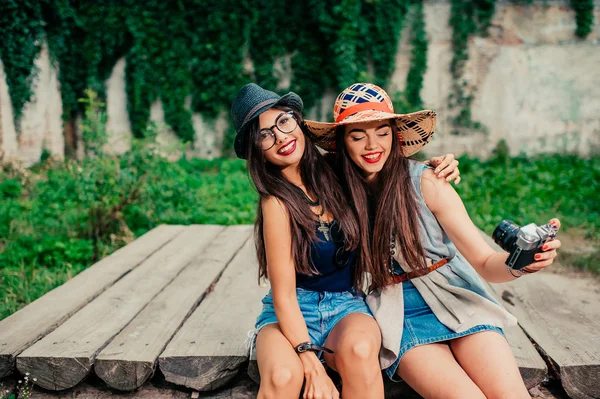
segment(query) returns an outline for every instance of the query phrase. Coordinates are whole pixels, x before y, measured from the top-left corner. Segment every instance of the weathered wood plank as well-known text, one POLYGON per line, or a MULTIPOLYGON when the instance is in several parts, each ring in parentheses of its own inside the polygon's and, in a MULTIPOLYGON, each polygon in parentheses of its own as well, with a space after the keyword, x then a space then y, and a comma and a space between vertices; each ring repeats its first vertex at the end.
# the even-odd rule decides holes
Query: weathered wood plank
POLYGON ((543 271, 538 275, 527 276, 509 284, 494 284, 494 289, 501 294, 504 306, 517 317, 522 328, 536 343, 541 351, 551 359, 560 375, 564 389, 573 398, 600 398, 600 341, 598 333, 600 329, 600 320, 589 318, 575 305, 561 296, 543 280, 543 271))
POLYGON ((222 231, 208 246, 206 250, 196 256, 192 262, 124 328, 98 355, 94 363, 94 372, 111 387, 120 390, 129 391, 139 388, 154 372, 157 358, 180 326, 203 298, 206 290, 216 281, 227 265, 251 235, 251 226, 231 226, 222 231))
POLYGON ((73 278, 0 322, 0 378, 10 375, 14 368, 16 356, 35 342, 53 330, 122 277, 136 267, 152 254, 183 231, 184 226, 169 226, 163 225, 154 229, 78 274, 73 278))
MULTIPOLYGON (((571 398, 579 399, 600 398, 600 328, 600 321, 597 317, 597 311, 589 312, 577 302, 577 292, 560 291, 548 282, 552 277, 546 270, 535 274, 523 277, 512 282, 492 285, 495 291, 501 296, 504 306, 517 317, 521 326, 530 338, 534 340, 538 347, 552 362, 560 376, 563 387, 571 398)), ((569 278, 565 278, 565 284, 568 284, 569 278)))
POLYGON ((177 275, 224 227, 218 226, 189 226, 178 236, 124 277, 48 335, 27 349, 17 357, 17 367, 21 373, 30 372, 37 380, 37 384, 46 389, 55 390, 67 389, 74 386, 85 378, 90 371, 95 355, 139 313, 141 309, 167 285, 174 279, 177 275))
POLYGON ((244 343, 247 333, 253 326, 262 306, 261 299, 268 292, 268 288, 257 286, 257 266, 253 240, 249 240, 228 266, 213 290, 203 301, 178 332, 159 358, 159 366, 167 381, 182 385, 201 391, 211 390, 221 387, 234 377, 242 363, 248 360, 248 350, 244 343))

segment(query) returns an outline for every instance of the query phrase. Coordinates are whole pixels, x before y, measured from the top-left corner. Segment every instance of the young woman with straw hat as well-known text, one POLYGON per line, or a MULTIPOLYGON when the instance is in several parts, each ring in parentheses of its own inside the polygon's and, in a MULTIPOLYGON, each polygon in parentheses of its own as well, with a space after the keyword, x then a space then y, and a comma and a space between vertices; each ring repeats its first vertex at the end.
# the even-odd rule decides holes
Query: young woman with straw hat
MULTIPOLYGON (((334 123, 304 121, 318 146, 336 153, 338 171, 358 217, 360 229, 369 231, 372 247, 371 292, 367 298, 367 302, 382 331, 381 365, 390 377, 399 376, 425 398, 530 398, 511 350, 503 335, 502 328, 516 323, 516 319, 499 305, 486 290, 479 276, 490 282, 504 282, 550 266, 560 245, 558 240, 548 241, 534 263, 517 274, 505 265, 508 253, 495 251, 485 242, 469 217, 460 198, 449 183, 436 177, 431 168, 407 158, 417 152, 430 141, 436 124, 436 113, 427 110, 408 114, 395 114, 389 96, 379 87, 366 83, 358 83, 349 87, 338 96, 334 106, 334 123)), ((561 223, 554 218, 551 222, 557 228, 561 223)))
MULTIPOLYGON (((241 89, 232 104, 232 119, 236 130, 235 151, 239 158, 246 159, 250 176, 259 195, 258 215, 255 226, 255 237, 260 277, 269 277, 272 291, 263 299, 263 310, 256 323, 256 353, 261 379, 259 398, 298 398, 304 381, 304 398, 338 398, 339 394, 321 363, 321 357, 342 376, 344 398, 383 398, 383 383, 378 362, 381 335, 359 289, 370 262, 368 244, 359 229, 357 217, 345 198, 336 176, 312 142, 306 139, 302 116, 303 102, 294 92, 281 96, 250 83, 241 89)), ((457 165, 447 160, 450 175, 457 165)))

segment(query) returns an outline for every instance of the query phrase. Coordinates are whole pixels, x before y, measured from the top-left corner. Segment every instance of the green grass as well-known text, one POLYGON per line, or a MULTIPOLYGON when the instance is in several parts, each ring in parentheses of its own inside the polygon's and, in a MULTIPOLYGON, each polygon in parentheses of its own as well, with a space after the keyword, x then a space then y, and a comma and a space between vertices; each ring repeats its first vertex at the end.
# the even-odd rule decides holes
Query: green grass
POLYGON ((595 241, 600 240, 600 157, 584 159, 568 155, 547 155, 534 158, 517 158, 495 159, 485 162, 464 157, 460 159, 462 181, 457 188, 475 224, 490 234, 501 219, 510 219, 521 225, 533 222, 540 224, 547 223, 552 216, 561 219, 562 229, 579 228, 586 232, 586 238, 595 241))
MULTIPOLYGON (((81 162, 45 162, 26 172, 9 167, 0 168, 0 319, 4 318, 77 274, 98 259, 108 255, 159 224, 194 224, 199 223, 234 224, 254 222, 257 196, 248 180, 243 160, 182 160, 170 163, 151 153, 137 153, 130 156, 89 159, 81 162)), ((595 243, 600 242, 600 157, 582 159, 574 156, 552 155, 530 159, 498 157, 485 162, 465 157, 460 159, 462 182, 457 188, 474 222, 489 234, 501 219, 511 219, 517 223, 545 223, 552 217, 560 217, 564 231, 574 228, 585 231, 587 239, 595 243)), ((572 262, 579 267, 598 270, 598 256, 572 262)))
POLYGON ((247 177, 244 162, 236 160, 220 160, 214 161, 186 160, 170 163, 156 157, 150 162, 128 166, 125 162, 113 159, 87 161, 80 163, 71 162, 37 166, 27 178, 11 171, 3 173, 0 166, 0 320, 71 278, 91 264, 160 224, 248 224, 254 221, 257 197, 247 177), (133 199, 121 211, 113 212, 123 197, 130 194, 132 186, 141 179, 139 198, 133 199), (103 223, 92 223, 93 210, 99 210, 105 223, 102 234, 90 234, 103 223))
MULTIPOLYGON (((560 255, 559 261, 564 264, 566 264, 582 270, 585 270, 600 274, 600 249, 596 249, 596 250, 590 253, 583 253, 583 254, 571 252, 567 252, 563 251, 560 255)), ((599 244, 596 248, 600 248, 599 244)))

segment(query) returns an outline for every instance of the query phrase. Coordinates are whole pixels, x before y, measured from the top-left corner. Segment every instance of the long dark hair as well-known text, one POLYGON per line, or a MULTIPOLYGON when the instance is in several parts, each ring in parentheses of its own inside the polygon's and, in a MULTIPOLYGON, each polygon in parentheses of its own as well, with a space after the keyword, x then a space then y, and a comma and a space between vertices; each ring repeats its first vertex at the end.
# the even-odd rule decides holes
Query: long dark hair
POLYGON ((360 230, 368 234, 366 241, 371 243, 371 288, 379 288, 393 283, 390 272, 390 244, 392 236, 395 236, 396 248, 404 262, 414 270, 426 268, 424 251, 420 240, 417 204, 409 170, 409 160, 403 154, 396 124, 392 120, 391 127, 393 136, 391 151, 387 160, 379 174, 375 191, 371 193, 373 204, 369 203, 369 189, 359 167, 351 160, 344 142, 345 126, 338 126, 336 133, 336 139, 338 174, 358 216, 360 230), (374 218, 374 225, 371 232, 369 217, 374 218))
MULTIPOLYGON (((306 200, 296 187, 285 178, 278 166, 266 161, 263 152, 255 143, 260 131, 258 117, 249 125, 250 145, 247 167, 250 177, 259 195, 259 201, 255 226, 255 242, 259 266, 259 279, 268 278, 266 256, 263 232, 263 216, 261 202, 270 197, 276 197, 286 206, 290 222, 292 238, 292 254, 296 271, 303 274, 311 275, 316 273, 311 257, 311 244, 318 240, 316 234, 315 215, 306 200)), ((299 164, 300 177, 308 193, 315 196, 326 211, 330 212, 340 225, 345 237, 344 247, 348 250, 358 250, 360 240, 358 222, 344 195, 340 184, 334 172, 309 138, 301 114, 286 107, 274 107, 285 112, 292 111, 305 137, 305 149, 299 164)), ((360 250, 355 271, 355 287, 358 288, 363 284, 364 274, 370 267, 370 253, 360 250)))

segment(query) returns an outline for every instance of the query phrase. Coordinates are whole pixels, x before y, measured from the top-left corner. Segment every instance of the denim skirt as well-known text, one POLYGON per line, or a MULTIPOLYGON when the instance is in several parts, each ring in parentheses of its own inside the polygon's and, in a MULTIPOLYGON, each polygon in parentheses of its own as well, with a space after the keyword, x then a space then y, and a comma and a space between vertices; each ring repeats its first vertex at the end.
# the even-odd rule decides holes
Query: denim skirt
POLYGON ((490 325, 478 325, 468 330, 458 333, 453 331, 440 322, 434 314, 412 282, 403 282, 404 314, 404 323, 399 355, 394 364, 385 370, 388 376, 394 381, 400 381, 399 377, 395 374, 402 356, 409 350, 417 346, 446 341, 476 333, 483 331, 494 331, 504 335, 500 328, 490 325))
MULTIPOLYGON (((296 292, 298 302, 307 327, 311 342, 317 345, 323 346, 328 336, 339 321, 340 321, 346 316, 353 313, 360 313, 373 316, 365 302, 365 298, 364 294, 347 291, 341 292, 320 292, 307 290, 297 287, 296 292)), ((262 312, 258 317, 255 326, 253 341, 256 335, 264 326, 278 322, 274 309, 272 294, 270 291, 262 300, 263 306, 262 312)))

